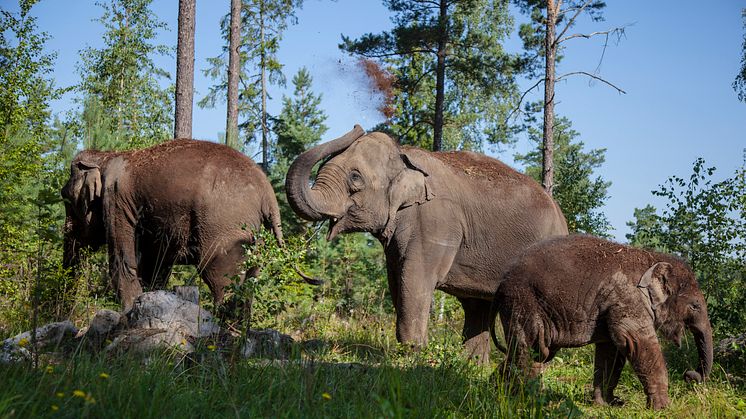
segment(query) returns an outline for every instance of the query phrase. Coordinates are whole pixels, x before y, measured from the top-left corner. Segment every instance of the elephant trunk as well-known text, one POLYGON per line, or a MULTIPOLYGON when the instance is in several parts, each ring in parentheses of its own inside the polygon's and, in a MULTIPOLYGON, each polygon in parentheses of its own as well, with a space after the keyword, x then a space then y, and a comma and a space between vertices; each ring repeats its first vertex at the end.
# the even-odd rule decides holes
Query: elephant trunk
POLYGON ((66 219, 64 229, 63 254, 63 267, 69 274, 71 278, 77 277, 77 271, 80 261, 80 251, 82 247, 80 242, 73 233, 73 221, 69 215, 66 219))
POLYGON ((707 379, 712 369, 713 361, 713 348, 712 329, 705 313, 705 317, 698 322, 690 325, 689 328, 693 335, 698 353, 699 361, 699 365, 695 371, 687 371, 684 376, 687 382, 694 381, 700 383, 707 379))
POLYGON ((351 131, 339 138, 312 148, 301 154, 289 168, 286 179, 286 191, 289 204, 296 214, 309 221, 322 221, 328 213, 329 204, 325 202, 320 193, 309 186, 309 180, 312 168, 321 160, 339 153, 346 149, 357 139, 366 134, 358 124, 351 131))

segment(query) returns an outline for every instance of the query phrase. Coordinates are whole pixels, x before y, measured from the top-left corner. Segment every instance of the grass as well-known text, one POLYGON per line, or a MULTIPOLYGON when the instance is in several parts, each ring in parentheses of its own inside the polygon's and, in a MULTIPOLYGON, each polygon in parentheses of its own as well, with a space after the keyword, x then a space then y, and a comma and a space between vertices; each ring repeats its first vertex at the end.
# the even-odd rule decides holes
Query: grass
POLYGON ((228 354, 203 348, 189 359, 167 351, 145 359, 130 357, 111 357, 81 353, 61 363, 41 362, 37 371, 26 365, 1 366, 0 374, 0 417, 392 417, 677 417, 746 417, 746 390, 730 385, 718 369, 706 385, 692 386, 683 382, 682 375, 694 349, 668 351, 672 406, 661 413, 646 410, 641 386, 627 366, 616 393, 626 401, 625 407, 595 407, 589 403, 592 368, 592 347, 563 352, 553 361, 540 382, 531 382, 514 390, 503 384, 496 385, 490 377, 493 369, 502 356, 496 353, 491 367, 474 366, 460 356, 459 319, 432 325, 429 346, 417 352, 398 346, 393 334, 393 316, 356 318, 348 320, 319 316, 314 322, 295 334, 301 341, 314 340, 313 349, 300 350, 288 361, 238 360, 228 354))

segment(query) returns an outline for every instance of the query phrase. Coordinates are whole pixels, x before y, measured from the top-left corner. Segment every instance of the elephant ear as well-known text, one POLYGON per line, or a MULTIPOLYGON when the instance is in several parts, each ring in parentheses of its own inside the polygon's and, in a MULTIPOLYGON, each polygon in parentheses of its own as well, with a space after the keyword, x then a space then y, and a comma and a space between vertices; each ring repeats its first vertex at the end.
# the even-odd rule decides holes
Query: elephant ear
POLYGON ((80 184, 80 189, 74 192, 77 197, 78 204, 84 215, 88 216, 88 211, 94 200, 101 197, 102 191, 102 183, 100 169, 98 165, 89 162, 81 161, 77 163, 80 173, 83 178, 80 184))
POLYGON ((664 303, 668 298, 670 294, 670 290, 667 282, 667 278, 670 274, 672 267, 669 263, 663 262, 658 262, 653 265, 644 273, 637 286, 648 298, 643 298, 643 302, 655 313, 658 307, 664 303))
POLYGON ((384 230, 383 235, 388 241, 393 234, 396 212, 404 208, 417 204, 422 204, 430 200, 434 197, 427 179, 429 175, 426 171, 422 169, 422 165, 415 164, 412 157, 402 152, 401 157, 407 167, 397 175, 391 183, 388 190, 389 206, 388 220, 384 230))

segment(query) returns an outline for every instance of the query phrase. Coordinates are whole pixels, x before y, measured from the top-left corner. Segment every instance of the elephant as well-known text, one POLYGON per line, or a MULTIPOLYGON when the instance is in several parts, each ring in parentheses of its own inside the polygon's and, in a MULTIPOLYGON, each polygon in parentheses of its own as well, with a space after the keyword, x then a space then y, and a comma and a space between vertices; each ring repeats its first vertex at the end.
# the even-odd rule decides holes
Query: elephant
POLYGON ((684 373, 686 381, 703 382, 711 372, 713 360, 712 330, 708 317, 706 302, 690 267, 679 257, 633 247, 586 235, 573 235, 548 239, 530 247, 516 259, 505 273, 496 293, 491 316, 493 320, 492 335, 495 344, 505 352, 495 337, 494 326, 495 314, 499 313, 508 346, 504 369, 506 378, 516 373, 523 378, 537 375, 541 365, 551 360, 560 348, 573 347, 595 344, 593 401, 601 405, 622 403, 613 395, 625 362, 629 361, 646 392, 648 408, 661 409, 668 406, 668 374, 657 333, 680 346, 687 328, 693 335, 699 358, 697 369, 684 373))
POLYGON ((367 133, 357 124, 352 131, 332 141, 318 145, 301 154, 290 166, 286 179, 286 194, 291 208, 301 217, 310 221, 329 220, 328 241, 340 233, 370 232, 384 247, 389 290, 395 307, 397 341, 419 348, 427 343, 427 327, 434 290, 438 289, 457 297, 466 315, 462 332, 466 355, 480 364, 489 360, 489 310, 500 275, 514 255, 531 244, 547 237, 567 234, 566 220, 556 202, 531 178, 488 156, 467 151, 431 152, 413 147, 402 146, 389 136, 380 132, 367 133), (312 168, 323 159, 313 185, 309 184, 312 168))
POLYGON ((108 244, 109 275, 124 309, 128 311, 136 297, 142 293, 142 286, 163 287, 175 263, 194 265, 209 288, 216 304, 220 303, 232 275, 237 274, 244 255, 243 246, 254 242, 254 231, 263 225, 273 233, 279 243, 283 242, 279 209, 273 189, 262 170, 249 158, 227 146, 204 141, 180 139, 165 142, 145 149, 121 152, 86 150, 77 154, 71 164, 69 180, 61 191, 66 211, 63 264, 75 276, 83 247, 95 249, 108 244))

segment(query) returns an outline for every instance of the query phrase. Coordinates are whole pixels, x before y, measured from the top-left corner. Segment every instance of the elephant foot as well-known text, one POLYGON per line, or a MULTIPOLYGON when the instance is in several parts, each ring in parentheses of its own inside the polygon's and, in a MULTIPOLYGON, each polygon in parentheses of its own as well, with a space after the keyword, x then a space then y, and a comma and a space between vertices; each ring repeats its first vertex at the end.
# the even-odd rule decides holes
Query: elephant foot
POLYGON ((649 395, 647 404, 649 408, 656 410, 661 410, 667 408, 670 403, 670 401, 667 394, 661 394, 655 395, 649 395))
POLYGON ((464 342, 464 355, 471 361, 479 365, 489 365, 490 344, 489 339, 481 335, 477 336, 469 339, 464 342))
POLYGON ((624 406, 625 402, 620 398, 613 396, 605 398, 598 394, 594 394, 593 403, 598 406, 606 406, 619 407, 624 406))

